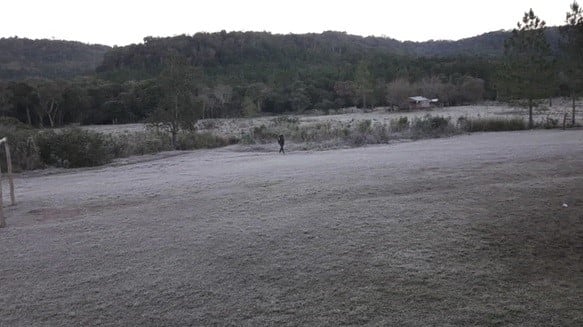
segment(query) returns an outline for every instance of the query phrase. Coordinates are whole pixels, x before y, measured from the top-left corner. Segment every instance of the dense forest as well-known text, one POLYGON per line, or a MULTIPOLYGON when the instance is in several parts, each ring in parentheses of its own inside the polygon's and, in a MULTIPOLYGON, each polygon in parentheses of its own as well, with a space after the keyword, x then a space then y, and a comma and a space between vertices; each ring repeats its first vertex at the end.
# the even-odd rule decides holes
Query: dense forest
MULTIPOLYGON (((331 109, 354 106, 361 107, 386 106, 403 107, 408 96, 420 95, 439 99, 443 105, 457 105, 498 98, 496 80, 505 50, 505 42, 513 33, 501 31, 456 41, 401 42, 390 38, 364 37, 338 32, 326 32, 319 34, 281 35, 264 32, 223 32, 170 37, 145 37, 143 43, 111 48, 74 42, 14 38, 0 39, 0 114, 33 126, 59 126, 71 123, 93 124, 143 122, 154 116, 154 112, 164 105, 172 78, 162 78, 169 69, 187 71, 182 78, 189 80, 188 105, 198 118, 233 117, 299 112, 316 109, 326 112, 331 109)), ((559 28, 546 28, 545 33, 554 59, 561 57, 559 28)), ((551 93, 560 94, 561 86, 553 84, 551 93)))
POLYGON ((70 78, 81 75, 92 74, 97 66, 101 64, 104 56, 111 48, 103 45, 91 45, 70 41, 48 40, 32 40, 24 38, 14 37, 10 38, 0 38, 0 80, 20 80, 28 78, 70 78))

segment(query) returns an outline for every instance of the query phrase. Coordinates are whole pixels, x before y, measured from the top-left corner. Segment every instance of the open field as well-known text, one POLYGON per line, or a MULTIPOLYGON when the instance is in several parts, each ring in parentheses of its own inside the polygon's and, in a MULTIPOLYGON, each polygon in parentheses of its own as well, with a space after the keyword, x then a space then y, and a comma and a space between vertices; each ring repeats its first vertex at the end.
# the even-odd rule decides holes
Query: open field
MULTIPOLYGON (((377 108, 371 112, 367 112, 354 108, 348 108, 337 112, 332 110, 330 115, 296 115, 300 125, 313 125, 319 123, 329 122, 333 124, 339 124, 365 120, 370 120, 374 123, 387 124, 393 120, 402 117, 406 117, 410 120, 428 115, 450 117, 454 124, 459 117, 474 118, 494 118, 507 119, 519 117, 528 122, 528 108, 514 107, 494 103, 477 105, 436 108, 425 110, 411 110, 391 111, 386 108, 377 108)), ((262 124, 267 125, 273 122, 274 117, 258 117, 254 118, 221 119, 201 120, 198 128, 203 131, 210 131, 223 136, 239 136, 262 124)), ((549 118, 558 120, 560 126, 565 113, 568 113, 567 122, 571 120, 571 104, 565 99, 553 99, 554 104, 551 108, 546 104, 542 104, 534 110, 534 122, 544 122, 549 118)), ((145 124, 126 124, 124 125, 99 125, 83 126, 84 129, 111 134, 128 132, 128 133, 145 131, 145 124)), ((578 101, 576 111, 576 123, 583 126, 583 101, 578 101)))
POLYGON ((175 152, 121 162, 98 168, 23 173, 16 178, 17 206, 6 208, 8 228, 0 229, 0 326, 129 325, 173 326, 194 325, 461 325, 552 325, 575 326, 583 323, 583 131, 574 129, 472 134, 439 139, 318 152, 292 152, 279 156, 274 142, 272 152, 238 151, 239 146, 191 152, 175 152))

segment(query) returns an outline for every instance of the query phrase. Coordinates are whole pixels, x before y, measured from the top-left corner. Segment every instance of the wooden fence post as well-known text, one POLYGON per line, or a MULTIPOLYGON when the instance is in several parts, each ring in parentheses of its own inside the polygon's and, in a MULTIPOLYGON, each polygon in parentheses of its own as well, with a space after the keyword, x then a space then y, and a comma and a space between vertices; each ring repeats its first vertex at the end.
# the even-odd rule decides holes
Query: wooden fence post
POLYGON ((12 206, 16 205, 14 189, 13 175, 12 172, 12 164, 11 157, 10 148, 7 141, 4 142, 7 161, 7 172, 10 190, 11 204, 12 206))
POLYGON ((0 228, 2 228, 6 226, 5 217, 4 218, 3 207, 3 198, 1 180, 1 170, 0 172, 0 228))
MULTIPOLYGON (((12 170, 12 166, 10 150, 6 137, 0 139, 0 144, 4 143, 7 161, 7 171, 9 181, 11 200, 11 205, 15 205, 14 185, 13 181, 12 170)), ((4 215, 3 206, 3 195, 1 182, 2 176, 1 169, 0 172, 0 228, 6 227, 6 223, 4 215)))

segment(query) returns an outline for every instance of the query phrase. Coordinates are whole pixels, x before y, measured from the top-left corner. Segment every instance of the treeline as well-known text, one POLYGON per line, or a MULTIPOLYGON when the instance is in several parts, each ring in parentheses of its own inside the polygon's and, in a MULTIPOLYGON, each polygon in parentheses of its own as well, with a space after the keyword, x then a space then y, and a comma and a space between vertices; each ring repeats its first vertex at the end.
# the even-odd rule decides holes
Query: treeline
POLYGON ((93 74, 97 66, 102 63, 104 55, 112 48, 101 45, 90 45, 79 42, 43 39, 39 40, 32 40, 24 38, 12 37, 10 38, 0 38, 0 80, 22 80, 28 78, 71 78, 81 75, 93 74))
POLYGON ((159 77, 169 57, 182 57, 195 71, 192 93, 201 108, 201 118, 236 117, 268 113, 302 112, 308 109, 326 110, 354 106, 363 107, 400 105, 390 86, 397 81, 408 81, 409 93, 400 88, 400 95, 424 95, 443 99, 448 104, 454 105, 480 100, 473 95, 468 97, 460 92, 471 79, 483 88, 474 94, 493 97, 494 93, 490 83, 496 59, 477 57, 463 57, 431 58, 408 56, 394 53, 389 43, 381 43, 379 38, 365 38, 333 32, 302 35, 272 35, 268 33, 242 32, 223 32, 166 38, 146 38, 144 44, 113 48, 106 56, 94 75, 73 79, 28 79, 0 83, 0 113, 34 126, 59 126, 71 123, 94 124, 143 122, 160 106, 162 87, 159 77), (419 89, 420 82, 426 84, 430 79, 433 92, 422 94, 425 89, 419 89))
MULTIPOLYGON (((168 107, 168 90, 174 90, 162 76, 170 61, 180 57, 180 69, 189 69, 187 100, 182 103, 190 105, 200 118, 236 117, 264 114, 299 113, 314 109, 324 111, 345 107, 406 106, 407 97, 419 95, 439 99, 444 106, 474 103, 483 99, 496 99, 499 95, 499 72, 504 63, 504 41, 513 34, 504 32, 492 32, 479 37, 454 42, 434 41, 422 43, 402 42, 386 38, 356 36, 338 32, 326 32, 321 34, 277 35, 264 32, 224 32, 200 34, 161 38, 145 37, 144 43, 110 49, 94 72, 83 77, 67 78, 30 78, 0 82, 0 115, 14 118, 31 126, 52 127, 73 123, 98 124, 143 122, 160 115, 160 109, 168 107)), ((549 41, 552 60, 559 61, 561 54, 558 39, 558 29, 545 29, 545 35, 555 38, 549 41)), ((548 96, 578 91, 553 81, 548 96)))

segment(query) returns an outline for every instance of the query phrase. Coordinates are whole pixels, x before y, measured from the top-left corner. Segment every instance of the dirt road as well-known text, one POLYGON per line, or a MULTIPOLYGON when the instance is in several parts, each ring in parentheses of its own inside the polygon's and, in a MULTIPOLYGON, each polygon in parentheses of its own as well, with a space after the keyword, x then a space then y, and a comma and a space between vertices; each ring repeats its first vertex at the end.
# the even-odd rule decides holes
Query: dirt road
POLYGON ((0 326, 129 325, 175 326, 196 325, 497 325, 583 325, 583 130, 478 134, 371 147, 317 152, 297 152, 278 156, 276 143, 272 153, 244 152, 231 148, 180 153, 157 160, 48 174, 36 172, 16 178, 18 206, 6 208, 8 228, 0 229, 0 326))

